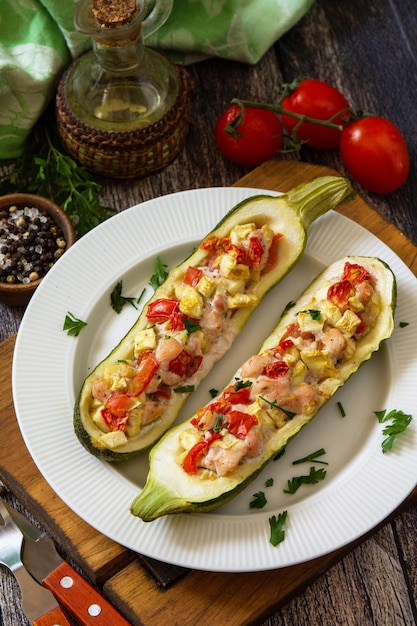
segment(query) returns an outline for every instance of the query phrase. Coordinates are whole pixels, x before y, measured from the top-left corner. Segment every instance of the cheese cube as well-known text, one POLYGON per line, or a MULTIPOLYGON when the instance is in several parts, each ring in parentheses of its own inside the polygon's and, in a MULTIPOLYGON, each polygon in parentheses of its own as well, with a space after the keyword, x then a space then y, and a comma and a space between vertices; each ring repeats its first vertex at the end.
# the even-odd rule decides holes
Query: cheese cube
POLYGON ((257 304, 259 300, 255 294, 247 294, 239 293, 233 296, 229 296, 227 299, 227 307, 231 309, 244 308, 242 307, 251 306, 257 304))
POLYGON ((337 322, 336 327, 343 331, 347 335, 350 337, 353 336, 359 323, 361 323, 361 319, 352 311, 348 309, 344 313, 339 321, 337 322))
POLYGON ((180 302, 179 307, 180 311, 184 314, 197 319, 201 317, 203 306, 203 299, 202 295, 198 292, 196 288, 186 285, 183 291, 183 296, 180 302))
POLYGON ((197 291, 202 295, 206 297, 208 297, 211 295, 215 288, 216 283, 213 279, 207 276, 203 275, 199 281, 196 287, 197 291))
POLYGON ((137 332, 134 339, 134 354, 136 358, 142 351, 147 350, 153 350, 156 346, 156 336, 154 328, 148 328, 137 332))

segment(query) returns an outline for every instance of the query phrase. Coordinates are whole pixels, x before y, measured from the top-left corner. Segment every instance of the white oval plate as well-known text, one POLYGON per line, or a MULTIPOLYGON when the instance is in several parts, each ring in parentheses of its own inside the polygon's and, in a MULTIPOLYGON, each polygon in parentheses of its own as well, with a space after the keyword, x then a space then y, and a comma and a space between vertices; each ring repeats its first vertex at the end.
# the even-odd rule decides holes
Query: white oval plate
POLYGON ((209 514, 180 514, 145 523, 129 514, 130 504, 143 486, 148 467, 146 454, 122 464, 109 464, 96 459, 84 450, 74 435, 72 417, 75 398, 86 375, 116 345, 135 320, 139 312, 127 304, 119 316, 110 307, 110 294, 117 282, 123 280, 123 295, 138 296, 144 287, 152 294, 148 284, 157 254, 170 267, 180 262, 236 203, 257 193, 277 194, 248 188, 214 188, 181 192, 152 200, 131 208, 106 221, 77 242, 50 271, 31 300, 18 333, 13 364, 13 392, 17 418, 28 449, 41 473, 64 502, 85 521, 109 538, 137 552, 167 562, 201 570, 240 572, 284 567, 312 559, 346 545, 376 526, 401 503, 417 483, 417 449, 416 426, 414 421, 388 454, 381 453, 382 429, 373 412, 384 409, 399 409, 411 414, 417 404, 416 324, 417 292, 415 276, 391 249, 363 228, 332 210, 310 227, 308 244, 302 259, 285 280, 268 294, 232 347, 184 407, 180 420, 191 416, 196 408, 210 400, 209 390, 226 384, 241 362, 256 350, 275 325, 286 304, 296 298, 322 268, 346 254, 378 256, 390 265, 398 280, 398 302, 394 335, 288 446, 284 456, 270 464, 262 474, 230 503, 209 514), (324 447, 326 462, 326 479, 318 484, 302 486, 293 496, 283 492, 290 478, 309 472, 309 465, 292 465, 293 461, 324 447), (273 548, 269 540, 269 517, 288 510, 285 541, 273 548), (68 336, 62 328, 67 311, 88 323, 77 338, 68 336), (254 493, 264 490, 268 503, 262 510, 249 508, 254 493), (340 401, 347 415, 343 418, 336 404, 340 401), (265 486, 268 478, 273 478, 273 487, 265 486), (401 329, 399 321, 411 323, 401 329))

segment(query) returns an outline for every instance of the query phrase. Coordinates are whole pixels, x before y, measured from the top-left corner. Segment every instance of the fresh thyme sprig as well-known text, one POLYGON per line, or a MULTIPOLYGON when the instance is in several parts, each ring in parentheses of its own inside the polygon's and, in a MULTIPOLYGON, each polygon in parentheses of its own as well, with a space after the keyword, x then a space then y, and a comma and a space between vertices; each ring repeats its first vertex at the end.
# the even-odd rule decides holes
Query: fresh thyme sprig
POLYGON ((52 114, 49 110, 34 129, 27 143, 28 147, 22 156, 13 161, 5 174, 0 177, 0 194, 19 192, 25 192, 32 193, 49 198, 64 209, 72 221, 78 236, 80 237, 116 212, 113 208, 102 206, 99 196, 102 185, 95 181, 85 167, 77 164, 69 155, 61 152, 55 129, 48 120, 52 114))

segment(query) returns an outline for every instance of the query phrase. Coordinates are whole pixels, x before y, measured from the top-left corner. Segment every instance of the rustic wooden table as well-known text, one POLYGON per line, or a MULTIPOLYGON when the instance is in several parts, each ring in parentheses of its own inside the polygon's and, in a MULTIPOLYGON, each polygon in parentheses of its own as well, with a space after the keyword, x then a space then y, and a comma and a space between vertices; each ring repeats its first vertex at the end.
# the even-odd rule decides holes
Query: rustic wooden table
MULTIPOLYGON (((317 0, 310 12, 267 53, 255 67, 214 59, 188 68, 194 82, 192 119, 186 146, 176 161, 160 174, 146 180, 131 182, 106 182, 102 194, 103 202, 120 210, 157 196, 185 189, 232 185, 249 170, 225 161, 216 149, 213 139, 213 129, 216 118, 234 97, 272 102, 279 84, 301 75, 327 80, 342 90, 354 107, 387 117, 401 129, 410 148, 411 166, 409 180, 398 192, 385 196, 371 195, 358 189, 369 203, 417 245, 417 214, 415 204, 417 193, 417 117, 414 112, 417 92, 417 10, 414 0, 379 0, 340 2, 317 0)), ((302 624, 329 626, 336 624, 361 626, 415 624, 417 620, 417 507, 415 506, 397 517, 320 577, 265 622, 264 626, 302 624)), ((0 572, 0 625, 11 626, 27 624, 16 599, 14 582, 2 568, 0 572)), ((321 152, 305 148, 298 155, 285 157, 329 166, 345 174, 337 152, 321 152)), ((0 341, 5 339, 18 331, 24 310, 0 305, 0 341)))

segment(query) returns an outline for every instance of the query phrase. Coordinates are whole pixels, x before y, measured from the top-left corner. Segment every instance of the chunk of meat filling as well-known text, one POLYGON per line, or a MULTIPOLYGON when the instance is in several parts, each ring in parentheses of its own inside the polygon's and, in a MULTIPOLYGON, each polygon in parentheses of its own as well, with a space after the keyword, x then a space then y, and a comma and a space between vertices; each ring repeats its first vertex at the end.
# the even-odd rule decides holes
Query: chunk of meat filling
POLYGON ((336 328, 332 328, 323 334, 320 339, 320 343, 331 358, 335 360, 339 360, 342 356, 347 344, 346 339, 340 330, 336 328))
POLYGON ((213 299, 210 306, 205 306, 203 309, 202 315, 199 321, 199 325, 207 337, 212 340, 218 337, 222 329, 226 312, 226 302, 223 294, 216 294, 213 299))
POLYGON ((259 453, 260 447, 259 430, 256 427, 251 429, 245 439, 230 447, 224 447, 220 445, 213 444, 209 449, 207 454, 201 459, 201 466, 212 471, 218 476, 224 476, 236 470, 244 457, 254 457, 259 453))

